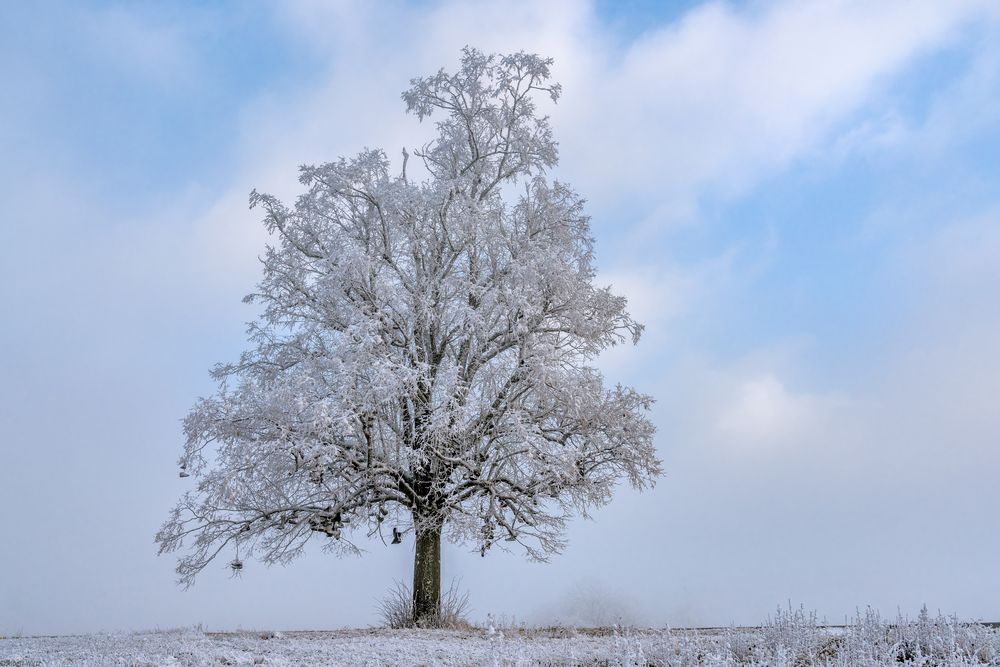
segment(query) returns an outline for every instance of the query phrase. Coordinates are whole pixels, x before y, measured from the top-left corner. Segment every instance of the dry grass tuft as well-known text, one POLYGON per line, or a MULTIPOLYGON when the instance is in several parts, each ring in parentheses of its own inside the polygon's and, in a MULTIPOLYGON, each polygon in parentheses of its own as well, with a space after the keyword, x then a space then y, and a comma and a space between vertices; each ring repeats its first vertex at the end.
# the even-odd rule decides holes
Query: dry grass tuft
POLYGON ((384 627, 391 629, 422 628, 471 630, 473 626, 466 618, 470 607, 468 593, 460 590, 460 581, 453 580, 447 589, 442 592, 440 614, 436 617, 424 618, 418 623, 413 620, 413 602, 411 588, 401 581, 396 581, 393 587, 378 604, 378 612, 384 627))

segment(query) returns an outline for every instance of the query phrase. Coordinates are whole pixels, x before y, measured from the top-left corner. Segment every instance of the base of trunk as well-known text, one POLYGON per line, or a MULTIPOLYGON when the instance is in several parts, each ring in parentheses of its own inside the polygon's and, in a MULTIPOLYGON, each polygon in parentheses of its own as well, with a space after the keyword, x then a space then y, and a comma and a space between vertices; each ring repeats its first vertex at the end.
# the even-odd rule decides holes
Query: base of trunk
POLYGON ((413 584, 413 604, 414 622, 419 625, 433 624, 440 618, 441 586, 441 527, 418 529, 416 537, 413 584))

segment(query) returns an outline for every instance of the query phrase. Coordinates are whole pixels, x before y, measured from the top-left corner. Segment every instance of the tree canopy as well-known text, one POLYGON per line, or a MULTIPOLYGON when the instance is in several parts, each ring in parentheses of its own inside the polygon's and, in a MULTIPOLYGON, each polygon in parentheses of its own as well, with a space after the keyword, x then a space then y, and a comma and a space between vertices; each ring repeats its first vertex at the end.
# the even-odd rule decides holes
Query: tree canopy
POLYGON ((403 96, 408 112, 436 119, 437 138, 413 151, 410 171, 424 171, 420 179, 407 176, 408 152, 395 174, 383 150, 366 150, 355 157, 300 169, 304 191, 292 206, 254 190, 249 203, 262 211, 273 241, 263 256, 263 280, 246 300, 261 306, 261 316, 249 325, 249 346, 237 362, 215 367, 218 392, 198 401, 184 422, 186 444, 179 464, 198 484, 182 498, 157 536, 162 554, 190 542, 176 569, 185 584, 228 547, 273 564, 291 560, 317 535, 335 553, 358 552, 357 538, 389 531, 444 536, 485 553, 498 541, 521 546, 530 558, 543 560, 563 547, 567 518, 608 502, 619 480, 643 489, 661 473, 647 411, 653 399, 625 386, 607 387, 592 361, 606 347, 638 340, 643 328, 628 315, 625 299, 594 283, 593 242, 581 197, 567 185, 546 177, 558 157, 548 118, 536 110, 539 99, 558 100, 560 87, 550 82, 551 61, 532 54, 488 55, 466 48, 459 71, 415 79, 403 96))

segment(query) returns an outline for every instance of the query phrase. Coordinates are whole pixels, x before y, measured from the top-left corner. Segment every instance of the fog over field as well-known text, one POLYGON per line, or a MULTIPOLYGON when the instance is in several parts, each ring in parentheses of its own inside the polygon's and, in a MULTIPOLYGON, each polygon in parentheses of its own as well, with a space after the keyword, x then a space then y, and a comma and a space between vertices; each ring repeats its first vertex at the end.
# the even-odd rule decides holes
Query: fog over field
MULTIPOLYGON (((158 556, 154 537, 182 493, 196 487, 177 472, 185 436, 180 422, 217 388, 207 371, 248 349, 246 325, 262 307, 242 303, 260 279, 267 242, 262 209, 248 210, 250 191, 269 192, 291 205, 304 188, 299 167, 384 148, 392 176, 435 134, 435 115, 421 123, 400 97, 413 78, 457 70, 464 47, 553 58, 552 79, 563 86, 558 102, 538 101, 558 143, 559 164, 546 175, 568 183, 586 200, 598 283, 628 298, 628 312, 646 327, 639 342, 606 349, 596 361, 608 388, 622 383, 656 399, 649 414, 664 475, 644 493, 620 484, 609 504, 567 526, 568 547, 546 563, 531 562, 501 539, 483 557, 477 545, 443 542, 441 577, 469 592, 469 619, 523 624, 632 627, 759 625, 779 607, 817 611, 816 622, 840 623, 867 609, 915 619, 923 606, 963 620, 1000 620, 1000 6, 988 0, 881 2, 321 2, 168 5, 97 1, 0 4, 0 636, 188 629, 295 631, 362 628, 380 623, 376 605, 396 580, 411 581, 415 542, 410 532, 397 545, 361 534, 359 557, 325 554, 318 539, 287 567, 242 560, 237 577, 228 551, 201 573, 190 589, 176 585, 176 556, 158 556)), ((124 635, 129 652, 174 656, 188 640, 215 659, 219 643, 193 630, 154 636, 124 635)), ((51 647, 2 644, 0 655, 21 658, 51 647)), ((593 654, 603 660, 634 649, 613 641, 593 654)), ((486 660, 499 656, 487 635, 475 635, 486 660)))

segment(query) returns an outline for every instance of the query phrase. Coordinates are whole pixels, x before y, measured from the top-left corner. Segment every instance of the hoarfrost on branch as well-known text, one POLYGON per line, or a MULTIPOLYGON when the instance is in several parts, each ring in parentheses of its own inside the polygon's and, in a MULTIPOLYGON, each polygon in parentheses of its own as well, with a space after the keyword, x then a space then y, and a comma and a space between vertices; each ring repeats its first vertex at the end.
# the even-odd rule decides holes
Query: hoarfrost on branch
POLYGON ((594 284, 593 244, 582 200, 568 185, 545 177, 558 158, 548 119, 535 111, 538 97, 559 98, 560 87, 549 82, 551 60, 525 53, 491 57, 466 48, 459 73, 417 78, 402 96, 410 113, 437 119, 437 138, 413 153, 428 175, 417 183, 403 171, 394 175, 382 150, 367 150, 353 158, 300 169, 304 192, 291 207, 254 190, 249 204, 260 209, 274 241, 263 257, 263 280, 247 300, 260 305, 263 314, 249 326, 250 347, 237 362, 214 368, 218 393, 197 403, 184 422, 186 445, 179 464, 198 484, 182 498, 156 537, 162 554, 190 544, 177 567, 186 585, 225 548, 274 564, 297 556, 311 537, 322 536, 326 548, 339 554, 359 551, 351 537, 380 534, 398 526, 403 532, 433 530, 485 552, 499 540, 521 545, 530 558, 542 560, 562 548, 566 519, 608 502, 616 483, 623 479, 642 489, 661 474, 647 412, 652 398, 625 386, 606 387, 591 362, 607 346, 638 341, 642 328, 628 314, 624 298, 594 284))

